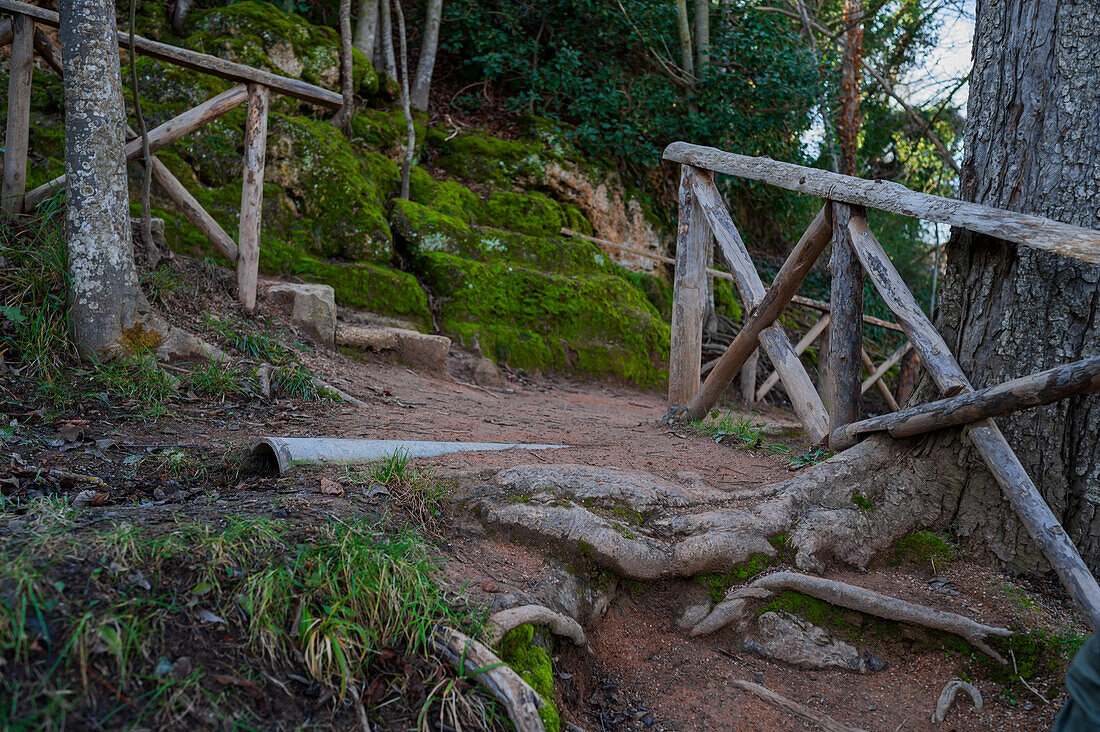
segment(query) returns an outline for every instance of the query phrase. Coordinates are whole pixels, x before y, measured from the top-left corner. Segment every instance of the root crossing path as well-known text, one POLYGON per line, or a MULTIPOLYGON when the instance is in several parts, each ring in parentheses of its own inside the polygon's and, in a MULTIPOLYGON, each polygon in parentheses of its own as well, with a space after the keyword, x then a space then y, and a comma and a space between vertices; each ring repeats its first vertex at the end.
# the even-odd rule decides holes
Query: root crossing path
MULTIPOLYGON (((339 362, 337 385, 364 399, 365 406, 342 409, 329 420, 297 428, 316 436, 566 444, 551 454, 522 451, 454 454, 418 461, 453 481, 456 507, 443 547, 447 579, 494 612, 533 605, 579 622, 588 643, 582 648, 563 636, 553 642, 556 686, 564 718, 583 729, 791 729, 816 723, 750 691, 759 686, 844 727, 871 729, 941 729, 930 721, 941 689, 963 672, 991 699, 1006 688, 980 671, 998 663, 939 632, 786 591, 759 593, 751 583, 777 570, 824 578, 929 610, 929 614, 998 629, 1022 623, 1020 607, 1001 572, 962 559, 895 561, 897 541, 921 529, 945 527, 957 499, 954 467, 937 465, 919 453, 869 468, 862 454, 873 455, 873 439, 819 466, 793 470, 790 461, 810 448, 789 414, 766 409, 755 417, 769 425, 755 449, 660 421, 664 399, 656 393, 557 378, 509 374, 501 387, 472 385, 471 357, 452 353, 444 377, 430 377, 394 364, 339 362), (737 598, 753 596, 753 609, 711 629, 703 621, 737 598)), ((1057 710, 1032 697, 1014 704, 954 705, 945 723, 963 729, 1048 728, 1057 710)), ((1069 622, 1069 616, 1039 601, 1030 621, 1050 625, 1069 622)), ((1053 680, 1042 692, 1058 699, 1062 692, 1053 680)))

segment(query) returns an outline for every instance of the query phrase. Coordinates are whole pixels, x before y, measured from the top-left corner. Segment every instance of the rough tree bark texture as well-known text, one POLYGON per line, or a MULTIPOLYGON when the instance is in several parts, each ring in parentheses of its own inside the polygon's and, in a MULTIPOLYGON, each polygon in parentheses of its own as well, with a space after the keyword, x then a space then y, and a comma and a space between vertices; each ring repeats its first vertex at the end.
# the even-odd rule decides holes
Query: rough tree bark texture
POLYGON ((333 119, 333 126, 348 132, 354 104, 353 61, 353 44, 351 20, 351 0, 341 0, 339 8, 339 17, 341 44, 340 49, 341 75, 341 95, 344 103, 333 119))
POLYGON ((857 140, 861 124, 860 99, 861 62, 863 51, 862 0, 846 0, 843 15, 845 30, 842 37, 842 53, 840 107, 837 117, 837 132, 840 148, 840 173, 848 175, 858 175, 856 154, 857 150, 857 140))
MULTIPOLYGON (((1100 73, 1100 9, 1095 3, 1048 0, 981 0, 977 1, 973 73, 971 77, 961 196, 966 200, 1048 217, 1100 230, 1100 97, 1093 86, 1100 73)), ((1100 267, 958 230, 951 241, 937 325, 975 385, 981 387, 1100 353, 1100 267)), ((1004 434, 1095 573, 1100 566, 1100 396, 1091 395, 1052 404, 998 420, 1004 434)), ((956 521, 959 533, 986 545, 1003 560, 1030 567, 1042 561, 985 469, 973 470, 962 495, 956 521)))
POLYGON ((694 62, 692 50, 692 36, 688 11, 687 0, 676 0, 676 4, 678 27, 678 32, 681 54, 681 67, 690 75, 694 76, 694 62))
POLYGON ((443 0, 429 0, 427 5, 425 22, 423 31, 421 48, 411 94, 411 104, 414 109, 422 112, 427 111, 428 107, 430 87, 436 59, 442 12, 443 0))
POLYGON ((136 325, 141 298, 133 259, 124 148, 126 125, 114 7, 108 0, 69 0, 60 4, 60 36, 63 52, 65 116, 65 164, 67 176, 67 235, 71 281, 70 321, 75 341, 83 357, 102 357, 119 351, 124 332, 136 325))

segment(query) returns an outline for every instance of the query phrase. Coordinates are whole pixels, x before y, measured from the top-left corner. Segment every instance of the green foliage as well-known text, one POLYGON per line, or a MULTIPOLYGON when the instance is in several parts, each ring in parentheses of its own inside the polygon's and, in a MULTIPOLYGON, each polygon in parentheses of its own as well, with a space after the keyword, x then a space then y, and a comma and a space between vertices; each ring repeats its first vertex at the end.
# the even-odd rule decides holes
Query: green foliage
POLYGON ((806 467, 811 466, 828 459, 834 455, 833 451, 827 449, 822 447, 816 447, 790 459, 789 467, 796 470, 806 467))
MULTIPOLYGON (((165 530, 122 523, 101 531, 72 532, 77 512, 42 500, 23 505, 3 505, 3 521, 17 516, 27 530, 9 537, 0 550, 0 650, 7 663, 2 686, 6 699, 0 710, 0 723, 6 728, 34 727, 33 720, 62 719, 65 713, 49 699, 75 695, 90 697, 101 689, 89 676, 89 668, 136 704, 105 696, 104 720, 116 716, 130 725, 164 728, 183 709, 200 708, 257 728, 253 706, 235 707, 233 698, 210 697, 193 681, 206 674, 203 663, 220 672, 241 643, 248 655, 246 679, 264 668, 292 669, 337 696, 377 674, 370 664, 388 648, 410 656, 435 657, 430 638, 440 623, 477 636, 484 618, 481 611, 442 589, 439 563, 412 529, 390 529, 368 521, 341 522, 305 527, 260 518, 234 517, 219 526, 170 522, 165 530), (191 638, 172 629, 196 623, 196 617, 216 617, 226 632, 210 634, 211 649, 188 647, 191 638), (196 671, 189 679, 170 678, 170 658, 190 655, 196 671)), ((442 709, 443 718, 450 725, 475 726, 458 711, 442 709)))
POLYGON ((277 338, 263 330, 256 330, 235 319, 208 315, 203 320, 203 325, 218 334, 226 345, 239 351, 250 358, 275 364, 289 363, 296 361, 296 356, 281 344, 277 338))
POLYGON ((717 603, 723 600, 728 590, 736 584, 742 583, 755 577, 764 571, 772 562, 772 558, 764 554, 752 554, 749 559, 729 571, 720 573, 709 573, 695 576, 695 581, 708 589, 712 601, 717 603))
POLYGON ((6 361, 24 363, 23 375, 50 385, 62 375, 63 365, 75 357, 75 349, 69 336, 67 293, 68 289, 67 250, 64 237, 63 194, 58 194, 40 206, 38 216, 28 220, 0 219, 0 257, 5 263, 0 273, 0 351, 6 361))
MULTIPOLYGON (((539 3, 504 0, 489 2, 459 1, 445 6, 448 49, 464 60, 467 74, 473 79, 489 79, 503 88, 510 106, 573 124, 565 135, 592 153, 650 167, 656 163, 661 148, 671 139, 696 140, 750 154, 768 154, 788 158, 797 154, 798 133, 809 126, 817 72, 790 24, 780 17, 751 11, 741 2, 728 7, 732 23, 712 22, 711 48, 716 64, 691 85, 682 86, 662 69, 677 65, 668 49, 677 49, 675 7, 672 3, 641 0, 607 3, 590 0, 557 0, 539 3), (720 70, 725 58, 732 60, 736 73, 720 70)), ((457 99, 459 105, 478 106, 476 93, 457 99)))
POLYGON ((93 384, 102 391, 103 397, 138 403, 143 409, 144 416, 154 418, 169 412, 167 403, 178 387, 178 379, 167 372, 151 354, 124 354, 105 362, 94 362, 91 376, 93 384))
POLYGON ((538 693, 546 705, 538 711, 547 732, 555 732, 560 729, 560 718, 557 706, 553 680, 551 659, 549 653, 542 647, 533 643, 534 637, 534 627, 528 624, 520 626, 507 633, 501 641, 499 651, 500 658, 511 667, 538 693))
POLYGON ((716 411, 710 414, 706 419, 690 423, 693 430, 697 434, 714 438, 716 442, 720 443, 727 438, 733 438, 739 446, 749 449, 761 446, 764 431, 766 424, 761 420, 750 415, 738 415, 731 411, 723 415, 716 411))
POLYGON ((244 391, 242 380, 237 368, 229 362, 210 359, 206 363, 192 369, 187 378, 190 387, 196 394, 215 397, 224 397, 238 394, 244 391))

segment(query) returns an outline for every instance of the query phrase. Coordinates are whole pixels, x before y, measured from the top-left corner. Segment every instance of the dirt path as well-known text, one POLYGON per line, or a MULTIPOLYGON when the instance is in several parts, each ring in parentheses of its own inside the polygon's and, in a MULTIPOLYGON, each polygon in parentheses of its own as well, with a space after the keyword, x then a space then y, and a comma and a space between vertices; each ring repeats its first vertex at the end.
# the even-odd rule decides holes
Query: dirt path
MULTIPOLYGON (((790 476, 789 458, 809 449, 789 414, 772 410, 759 415, 771 426, 764 443, 785 446, 787 454, 765 449, 746 450, 661 423, 663 395, 621 386, 507 372, 504 385, 488 389, 468 384, 473 357, 453 348, 446 374, 431 376, 397 364, 316 351, 301 356, 311 371, 367 402, 361 407, 295 402, 211 404, 190 399, 154 422, 121 420, 108 409, 90 408, 79 423, 80 437, 50 438, 47 424, 39 447, 18 459, 96 474, 109 481, 121 475, 121 459, 102 440, 149 452, 180 444, 211 455, 228 447, 239 452, 261 435, 491 441, 565 444, 561 450, 466 453, 417 462, 447 477, 528 465, 570 464, 644 470, 666 479, 705 484, 742 497, 790 476)), ((590 646, 585 651, 555 645, 556 681, 565 720, 583 729, 768 730, 802 728, 804 724, 728 684, 733 679, 751 680, 845 723, 869 730, 962 729, 1046 729, 1059 709, 1063 693, 1057 668, 1032 681, 1052 701, 1049 705, 1017 683, 996 680, 980 658, 965 655, 954 646, 847 616, 843 639, 887 663, 887 669, 862 675, 838 670, 804 671, 761 658, 745 649, 735 629, 693 639, 676 624, 687 605, 709 601, 712 589, 693 579, 643 583, 612 579, 602 590, 611 602, 585 624, 590 646), (943 684, 959 676, 974 680, 984 695, 985 709, 976 711, 961 697, 942 726, 928 721, 943 684)), ((1000 573, 958 558, 947 566, 880 567, 863 574, 833 568, 828 576, 991 623, 1080 632, 1051 588, 1023 585, 1000 573)), ((164 478, 144 475, 109 500, 155 516, 158 511, 204 515, 256 512, 305 521, 364 514, 379 508, 359 495, 321 496, 316 472, 291 481, 252 480, 225 487, 199 501, 198 490, 163 497, 164 478)), ((532 547, 488 535, 469 514, 457 508, 438 547, 446 559, 445 574, 456 587, 467 587, 471 598, 495 605, 512 590, 533 591, 560 578, 566 557, 549 558, 532 547)), ((339 469, 324 471, 339 480, 339 469)))

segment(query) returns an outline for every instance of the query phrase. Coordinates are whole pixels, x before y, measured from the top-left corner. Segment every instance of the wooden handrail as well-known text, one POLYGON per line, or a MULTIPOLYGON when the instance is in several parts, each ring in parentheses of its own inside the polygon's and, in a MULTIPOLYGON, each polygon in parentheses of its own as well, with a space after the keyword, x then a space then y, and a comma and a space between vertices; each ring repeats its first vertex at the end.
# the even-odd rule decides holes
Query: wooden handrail
MULTIPOLYGON (((305 82, 233 62, 214 56, 158 42, 135 35, 134 42, 135 50, 140 54, 234 82, 260 84, 284 95, 330 109, 339 109, 343 102, 340 94, 305 82)), ((29 17, 42 24, 55 28, 59 27, 59 17, 56 12, 14 0, 0 0, 0 10, 29 17)), ((118 42, 120 47, 129 49, 129 33, 118 30, 118 42)))
POLYGON ((951 225, 1042 250, 1050 251, 1088 262, 1100 264, 1100 232, 1041 217, 913 191, 898 183, 879 180, 869 180, 759 157, 749 157, 684 142, 673 142, 664 150, 663 159, 712 171, 763 182, 779 187, 829 199, 951 225))

